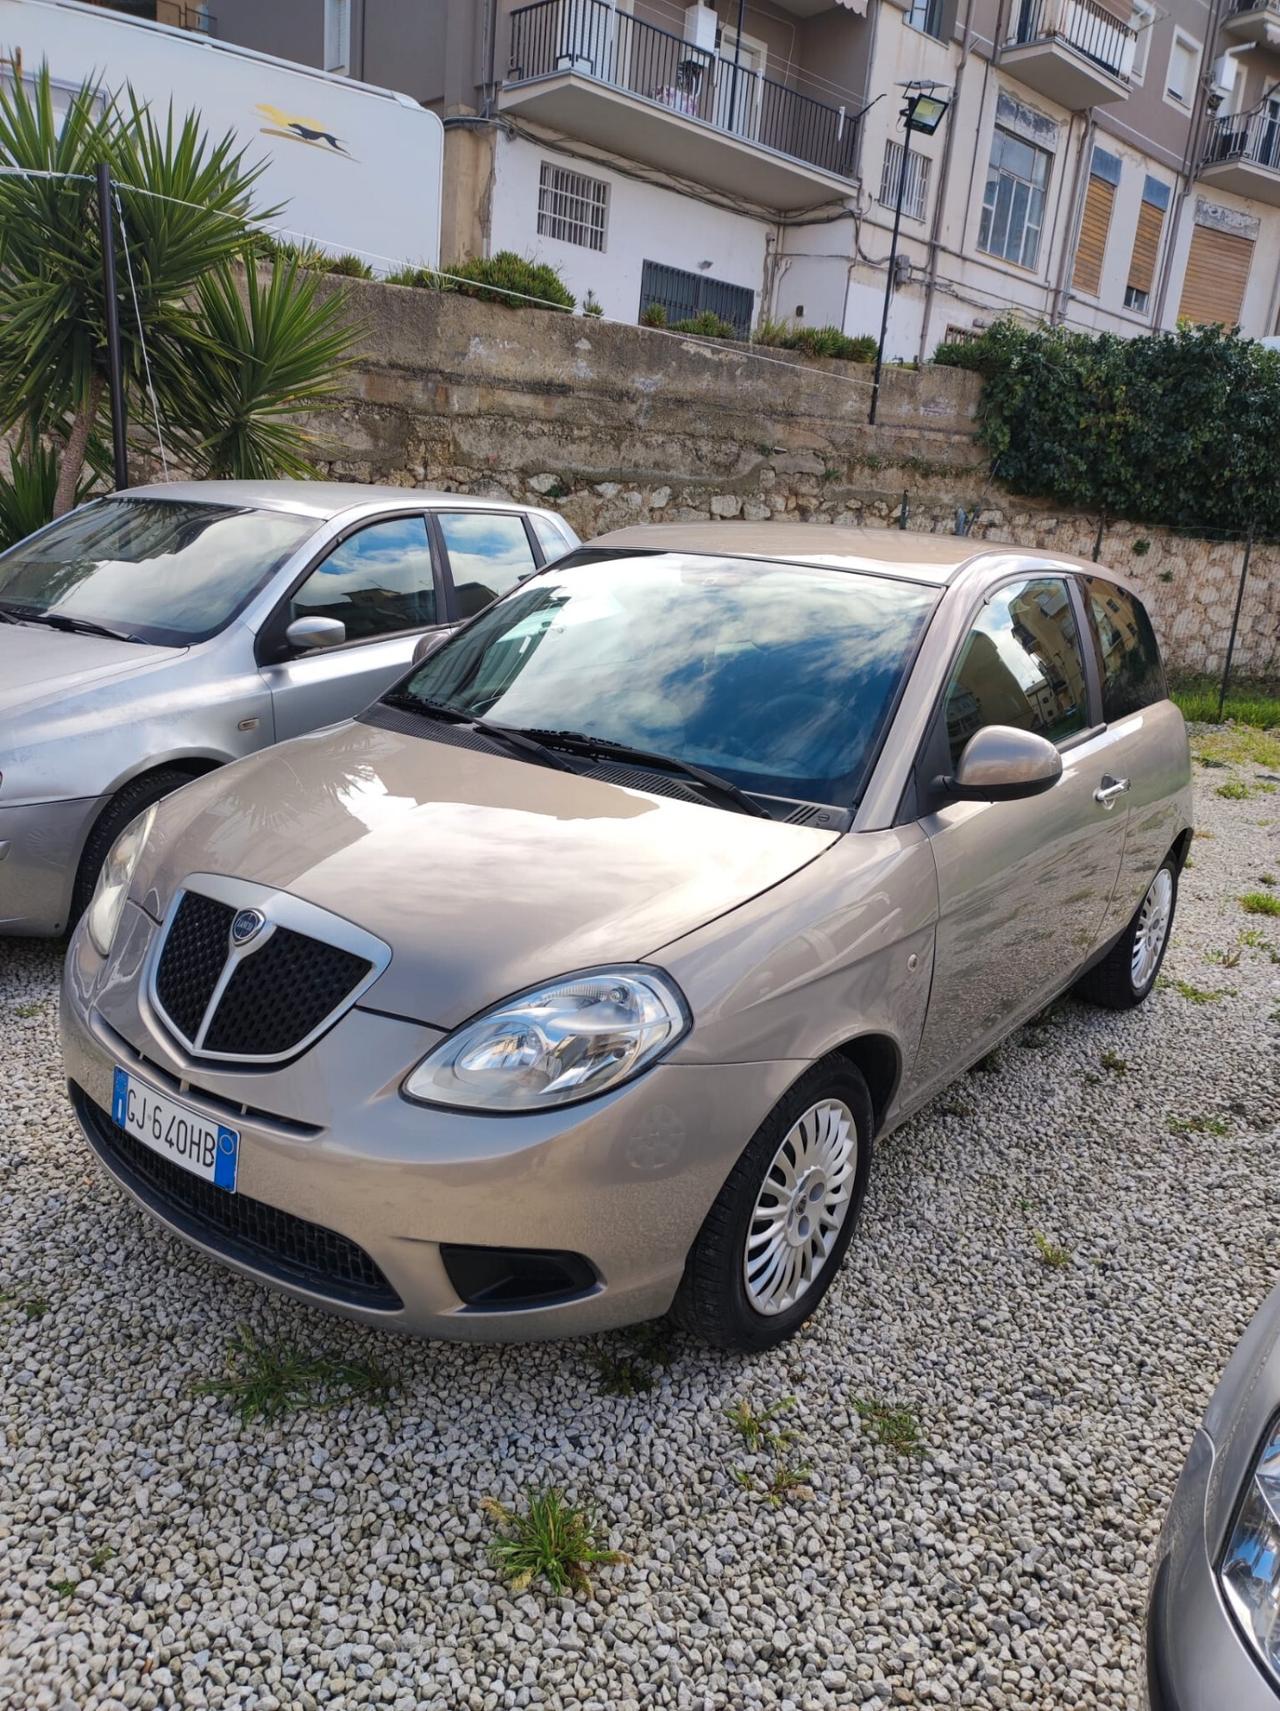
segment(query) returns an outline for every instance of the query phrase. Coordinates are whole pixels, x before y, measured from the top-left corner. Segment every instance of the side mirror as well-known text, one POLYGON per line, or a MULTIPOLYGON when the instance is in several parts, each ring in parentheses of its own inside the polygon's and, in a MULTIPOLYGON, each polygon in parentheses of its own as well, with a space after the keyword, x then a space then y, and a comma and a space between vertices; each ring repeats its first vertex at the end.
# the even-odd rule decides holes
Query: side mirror
POLYGON ((978 731, 965 746, 953 776, 937 779, 938 788, 955 800, 1004 801, 1033 797, 1051 789, 1063 773, 1061 757, 1054 745, 1035 733, 1004 725, 990 725, 978 731))
POLYGON ((343 622, 334 618, 313 615, 294 619, 288 626, 285 633, 285 641, 290 648, 304 652, 334 647, 346 642, 346 630, 343 622))
POLYGON ((450 632, 446 630, 436 630, 423 635, 418 641, 414 649, 411 662, 413 666, 417 666, 440 646, 447 637, 450 632))

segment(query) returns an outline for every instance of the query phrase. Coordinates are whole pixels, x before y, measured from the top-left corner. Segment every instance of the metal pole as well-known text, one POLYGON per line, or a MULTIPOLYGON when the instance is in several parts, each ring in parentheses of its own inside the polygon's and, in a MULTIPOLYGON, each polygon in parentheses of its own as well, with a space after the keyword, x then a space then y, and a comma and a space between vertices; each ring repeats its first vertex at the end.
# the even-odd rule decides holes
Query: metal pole
POLYGON ((1220 688, 1217 719, 1218 724, 1223 721, 1225 701, 1231 672, 1239 622, 1245 590, 1253 541, 1253 525, 1251 524, 1246 537, 1244 553, 1224 668, 1220 688))
POLYGON ((909 102, 895 207, 895 214, 888 265, 880 335, 877 351, 868 421, 872 426, 876 422, 887 327, 893 290, 896 259, 909 158, 910 117, 915 105, 909 102))
POLYGON ((102 262, 115 487, 117 491, 128 488, 129 479, 126 434, 126 410, 118 308, 111 172, 108 164, 100 163, 96 171, 102 262))

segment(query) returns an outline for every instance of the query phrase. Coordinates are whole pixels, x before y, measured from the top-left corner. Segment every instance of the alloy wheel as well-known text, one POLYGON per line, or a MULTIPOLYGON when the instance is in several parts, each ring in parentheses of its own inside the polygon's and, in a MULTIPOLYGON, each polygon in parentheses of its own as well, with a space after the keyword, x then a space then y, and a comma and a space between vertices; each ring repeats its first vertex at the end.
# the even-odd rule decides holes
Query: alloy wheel
POLYGON ((1172 911, 1173 879, 1168 867, 1162 867, 1153 880, 1139 911, 1131 955, 1131 978, 1135 991, 1141 991, 1150 981, 1157 965, 1166 940, 1172 911))
POLYGON ((854 1115, 842 1101, 825 1098, 802 1112, 784 1137, 764 1178, 750 1220, 743 1255, 743 1278, 748 1302, 754 1310, 769 1317, 786 1311, 802 1299, 819 1277, 849 1213, 857 1163, 858 1137, 854 1115))

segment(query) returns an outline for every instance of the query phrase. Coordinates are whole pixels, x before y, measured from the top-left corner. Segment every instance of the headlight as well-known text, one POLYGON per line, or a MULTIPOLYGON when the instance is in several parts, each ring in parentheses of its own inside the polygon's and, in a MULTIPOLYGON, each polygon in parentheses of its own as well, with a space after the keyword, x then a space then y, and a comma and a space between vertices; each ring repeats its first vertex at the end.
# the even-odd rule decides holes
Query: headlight
POLYGON ((576 1102, 615 1087, 654 1062, 688 1030, 689 1016, 683 997, 670 979, 654 968, 635 966, 603 968, 557 981, 513 997, 458 1029, 419 1064, 403 1085, 407 1096, 442 1105, 505 1112, 531 1111, 576 1102))
POLYGON ((94 946, 104 958, 109 955, 133 875, 144 848, 156 815, 157 805, 153 804, 127 826, 112 846, 102 866, 91 902, 86 913, 87 931, 94 946))
POLYGON ((1280 1682, 1280 1415, 1271 1424, 1251 1472, 1219 1571, 1224 1594, 1245 1635, 1272 1676, 1280 1682))

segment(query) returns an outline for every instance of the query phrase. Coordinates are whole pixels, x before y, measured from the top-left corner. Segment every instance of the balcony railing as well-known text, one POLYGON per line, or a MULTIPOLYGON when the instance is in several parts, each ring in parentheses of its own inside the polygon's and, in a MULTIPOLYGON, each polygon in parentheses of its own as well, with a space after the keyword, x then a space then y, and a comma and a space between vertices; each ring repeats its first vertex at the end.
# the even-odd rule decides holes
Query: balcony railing
POLYGON ((678 36, 618 10, 606 0, 537 0, 512 12, 511 60, 507 84, 519 84, 565 72, 577 73, 834 174, 849 178, 853 172, 856 116, 799 93, 761 74, 747 63, 696 46, 678 36))
POLYGON ((1280 172, 1280 116, 1264 108, 1250 113, 1221 115, 1210 118, 1203 165, 1208 166, 1230 162, 1244 162, 1280 172))
POLYGON ((1066 44, 1116 78, 1127 80, 1131 74, 1136 36, 1135 30, 1095 0, 1017 0, 1011 20, 1011 32, 1006 45, 1011 47, 1056 40, 1066 44))

